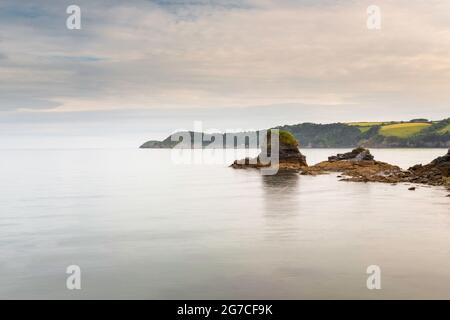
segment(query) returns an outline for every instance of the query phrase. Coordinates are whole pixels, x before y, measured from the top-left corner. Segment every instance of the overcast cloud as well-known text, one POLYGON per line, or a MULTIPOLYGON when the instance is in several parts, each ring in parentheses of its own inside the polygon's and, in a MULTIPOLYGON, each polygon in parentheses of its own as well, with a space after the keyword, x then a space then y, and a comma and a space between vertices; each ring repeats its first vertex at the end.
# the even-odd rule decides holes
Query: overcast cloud
POLYGON ((436 119, 448 117, 450 98, 450 2, 430 0, 376 1, 382 11, 382 29, 374 32, 366 28, 366 8, 374 1, 279 1, 259 0, 237 1, 177 0, 161 1, 19 1, 1 0, 0 7, 0 132, 4 140, 11 136, 59 136, 67 134, 94 136, 98 134, 132 134, 132 139, 160 137, 196 118, 217 127, 248 126, 254 128, 305 121, 328 122, 334 121, 407 119, 418 116, 436 119), (82 11, 82 30, 69 30, 65 28, 66 9, 69 4, 78 4, 82 11))

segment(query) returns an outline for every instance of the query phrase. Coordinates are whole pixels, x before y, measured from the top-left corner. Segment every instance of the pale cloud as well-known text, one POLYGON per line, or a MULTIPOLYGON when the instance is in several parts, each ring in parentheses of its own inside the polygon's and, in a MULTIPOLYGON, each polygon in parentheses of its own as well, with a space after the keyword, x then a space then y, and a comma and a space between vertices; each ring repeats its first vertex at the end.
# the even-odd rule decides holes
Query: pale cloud
POLYGON ((0 23, 0 95, 0 110, 36 110, 51 112, 167 108, 219 108, 290 104, 306 105, 349 106, 362 107, 375 106, 386 111, 423 105, 440 110, 450 104, 450 3, 442 1, 376 1, 382 10, 382 30, 373 32, 366 28, 366 9, 370 1, 140 1, 125 2, 113 1, 77 1, 82 10, 83 28, 80 32, 65 29, 65 6, 72 3, 63 0, 56 6, 49 1, 39 1, 32 6, 12 1, 2 7, 7 11, 0 23))

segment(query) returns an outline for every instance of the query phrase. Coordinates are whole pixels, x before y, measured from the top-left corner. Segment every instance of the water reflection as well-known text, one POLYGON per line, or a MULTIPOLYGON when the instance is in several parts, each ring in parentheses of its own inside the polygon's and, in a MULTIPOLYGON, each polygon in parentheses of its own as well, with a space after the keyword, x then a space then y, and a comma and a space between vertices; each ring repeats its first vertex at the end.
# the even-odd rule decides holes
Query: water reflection
POLYGON ((269 197, 274 194, 283 194, 290 193, 297 190, 299 177, 298 173, 294 171, 280 171, 275 175, 262 175, 264 185, 264 189, 269 197))
POLYGON ((299 178, 298 173, 291 171, 280 171, 277 175, 262 176, 263 185, 265 197, 264 198, 264 216, 266 220, 266 235, 269 240, 273 238, 289 240, 295 237, 298 229, 296 225, 296 218, 299 208, 298 197, 294 196, 298 192, 299 178))

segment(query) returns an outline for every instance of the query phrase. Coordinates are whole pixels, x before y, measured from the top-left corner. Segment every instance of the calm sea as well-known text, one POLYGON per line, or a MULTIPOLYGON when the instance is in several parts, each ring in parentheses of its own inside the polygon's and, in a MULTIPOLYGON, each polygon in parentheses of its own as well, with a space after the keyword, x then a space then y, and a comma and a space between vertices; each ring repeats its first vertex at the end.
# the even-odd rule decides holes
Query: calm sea
MULTIPOLYGON (((0 298, 51 298, 74 299, 86 298, 207 299, 233 299, 372 298, 450 298, 450 199, 443 188, 420 187, 415 191, 408 191, 408 185, 339 182, 335 174, 314 177, 291 174, 264 176, 253 170, 234 170, 226 166, 230 163, 210 160, 223 158, 220 154, 206 155, 196 149, 197 164, 177 164, 168 150, 107 149, 69 149, 65 150, 0 150, 0 298), (81 290, 66 290, 66 267, 77 264, 82 270, 81 290), (381 268, 381 290, 368 290, 366 286, 366 268, 374 264, 381 268)), ((376 159, 407 167, 420 162, 425 163, 447 152, 442 149, 373 149, 376 159)), ((325 160, 326 156, 347 150, 303 149, 309 163, 325 160)))

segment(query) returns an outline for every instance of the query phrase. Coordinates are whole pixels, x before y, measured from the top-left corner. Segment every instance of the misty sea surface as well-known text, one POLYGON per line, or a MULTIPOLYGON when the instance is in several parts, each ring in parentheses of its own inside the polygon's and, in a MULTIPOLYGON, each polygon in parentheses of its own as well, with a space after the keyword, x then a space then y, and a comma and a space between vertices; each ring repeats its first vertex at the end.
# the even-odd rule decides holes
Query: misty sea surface
MULTIPOLYGON (((338 175, 302 176, 294 173, 263 177, 257 170, 237 170, 227 167, 233 160, 245 156, 245 150, 240 150, 227 161, 223 161, 223 150, 207 151, 195 150, 192 164, 177 163, 171 150, 145 149, 0 149, 0 298, 115 299, 275 299, 343 298, 386 299, 450 298, 450 199, 445 188, 421 186, 411 192, 406 184, 357 183, 339 181, 338 175), (82 271, 81 290, 68 290, 66 268, 70 265, 79 265, 82 271), (366 268, 377 264, 381 269, 381 290, 368 290, 366 268)), ((426 163, 447 152, 443 149, 371 149, 374 158, 407 168, 418 163, 426 163)), ((350 151, 346 149, 301 149, 310 165, 325 159, 330 155, 350 151)))

